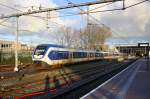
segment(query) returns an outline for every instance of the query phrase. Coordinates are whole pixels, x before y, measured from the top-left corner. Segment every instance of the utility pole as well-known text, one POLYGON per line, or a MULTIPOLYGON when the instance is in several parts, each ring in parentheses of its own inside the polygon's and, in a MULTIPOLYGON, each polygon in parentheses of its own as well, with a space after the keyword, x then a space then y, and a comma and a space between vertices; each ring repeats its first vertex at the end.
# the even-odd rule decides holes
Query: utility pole
POLYGON ((19 26, 19 17, 16 17, 17 28, 16 29, 16 36, 15 49, 15 66, 14 70, 16 73, 19 69, 18 68, 18 40, 19 26))
POLYGON ((147 65, 146 70, 149 71, 149 43, 138 43, 138 47, 142 47, 140 48, 145 47, 145 52, 144 50, 145 57, 147 60, 147 65))
POLYGON ((147 71, 149 71, 149 61, 150 63, 149 58, 149 43, 147 43, 147 54, 146 52, 147 56, 147 71))
POLYGON ((87 45, 88 49, 90 49, 90 37, 89 32, 90 34, 89 21, 89 6, 87 6, 87 37, 88 35, 87 40, 88 38, 87 45))
POLYGON ((125 10, 125 0, 123 0, 123 8, 121 9, 125 10))

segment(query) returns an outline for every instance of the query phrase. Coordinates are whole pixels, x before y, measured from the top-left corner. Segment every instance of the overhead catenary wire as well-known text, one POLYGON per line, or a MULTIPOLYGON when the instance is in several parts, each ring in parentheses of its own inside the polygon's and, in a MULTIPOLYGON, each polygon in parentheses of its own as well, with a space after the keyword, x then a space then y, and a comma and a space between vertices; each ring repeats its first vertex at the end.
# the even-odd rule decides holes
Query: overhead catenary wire
MULTIPOLYGON (((56 17, 51 17, 51 18, 64 17, 66 16, 80 15, 80 14, 84 14, 84 13, 77 13, 78 14, 70 13, 63 16, 56 16, 56 17)), ((6 4, 0 3, 0 5, 4 6, 13 10, 16 10, 16 11, 24 12, 22 10, 17 9, 4 4, 6 4)), ((37 18, 46 18, 46 17, 42 17, 42 16, 35 16, 35 15, 34 16, 32 15, 33 17, 37 17, 37 18)), ((102 6, 103 7, 103 6, 102 6)), ((85 13, 86 14, 86 13, 85 13)))
MULTIPOLYGON (((24 12, 20 11, 23 13, 19 13, 8 15, 4 15, 0 17, 0 19, 14 17, 18 18, 17 19, 17 24, 16 39, 16 43, 15 58, 15 66, 14 71, 18 71, 18 35, 19 29, 18 25, 19 27, 18 20, 20 16, 22 16, 27 15, 40 13, 45 12, 57 10, 60 10, 70 8, 78 7, 82 6, 86 6, 87 4, 87 6, 100 3, 105 3, 108 1, 96 1, 94 2, 89 2, 80 4, 76 4, 68 6, 59 7, 53 8, 43 9, 39 10, 35 11, 37 10, 33 11, 24 12)), ((117 1, 122 1, 120 0, 114 0, 117 1)), ((111 2, 113 1, 109 1, 107 2, 111 2)))
POLYGON ((15 8, 4 4, 0 2, 0 5, 8 8, 14 10, 22 12, 21 10, 15 8))
POLYGON ((130 5, 124 8, 126 9, 139 5, 148 1, 150 0, 143 0, 143 1, 130 5))
MULTIPOLYGON (((102 26, 109 27, 105 25, 105 24, 100 22, 99 20, 92 16, 92 15, 89 15, 93 19, 95 20, 95 22, 97 22, 98 24, 101 24, 102 26)), ((71 1, 68 0, 66 0, 69 1, 70 3, 72 3, 71 1)), ((80 10, 83 11, 82 9, 79 8, 80 10)), ((104 7, 104 6, 101 6, 101 7, 104 7)), ((97 7, 97 8, 100 8, 100 7, 97 7)), ((106 5, 105 6, 106 6, 106 5)), ((94 9, 95 10, 95 9, 94 9)))
MULTIPOLYGON (((125 9, 135 6, 136 6, 143 3, 147 1, 148 1, 150 0, 145 0, 140 2, 139 2, 132 5, 126 6, 125 9)), ((110 11, 123 10, 121 9, 112 9, 108 10, 96 11, 94 11, 88 13, 92 13, 105 12, 110 11)), ((79 15, 86 14, 88 12, 84 12, 80 13, 77 13, 69 15, 67 15, 61 16, 63 17, 68 16, 79 15)), ((12 9, 14 8, 10 7, 8 8, 12 8, 12 9)), ((62 17, 60 16, 56 16, 58 17, 62 17)), ((55 18, 55 17, 51 17, 51 18, 55 18)), ((45 17, 40 17, 43 18, 45 17)), ((2 25, 5 26, 6 26, 6 25, 2 25)), ((16 8, 15 10, 17 10, 16 8)), ((8 6, 7 5, 7 7, 8 7, 8 6)), ((8 27, 9 26, 7 26, 7 27, 8 27)), ((13 26, 13 28, 14 28, 14 27, 13 26)))
MULTIPOLYGON (((82 10, 84 9, 78 8, 79 10, 84 12, 88 12, 88 13, 87 13, 89 17, 94 18, 92 19, 96 20, 97 23, 99 23, 104 26, 104 24, 100 22, 100 21, 95 19, 94 17, 89 14, 89 12, 90 11, 98 9, 103 7, 108 6, 109 2, 107 5, 104 5, 93 9, 86 11, 82 10)), ((75 4, 69 0, 66 1, 70 2, 68 3, 75 4)), ((111 3, 112 5, 112 2, 111 3)))
MULTIPOLYGON (((24 32, 29 32, 36 33, 34 31, 22 29, 19 29, 20 33, 21 31, 24 32)), ((14 27, 3 24, 0 24, 2 26, 6 27, 10 29, 10 28, 13 29, 17 27, 14 27)), ((10 7, 6 5, 4 6, 7 7, 13 10, 17 10, 18 11, 23 12, 23 11, 16 9, 12 7, 10 7)), ((53 21, 49 21, 51 22, 61 26, 65 26, 64 25, 53 21)), ((40 18, 41 19, 45 21, 47 20, 44 18, 39 17, 41 16, 35 16, 31 15, 31 16, 40 18)), ((6 19, 3 21, 1 22, 5 22, 4 21, 9 19, 10 18, 6 19)), ((51 28, 55 28, 53 27, 48 27, 51 28)), ((3 5, 4 5, 4 4, 3 3, 3 5)))
MULTIPOLYGON (((4 6, 10 9, 18 11, 23 12, 23 11, 15 8, 2 3, 0 3, 0 5, 4 6)), ((47 17, 37 16, 33 15, 29 15, 29 16, 34 17, 41 19, 45 21, 47 21, 46 18, 47 17)), ((52 21, 48 21, 54 23, 58 25, 64 26, 64 24, 62 24, 52 21)), ((4 26, 9 27, 11 26, 9 26, 2 24, 4 26)), ((73 13, 72 12, 72 14, 73 14, 73 13)), ((7 20, 7 19, 6 18, 6 20, 7 20)), ((13 26, 13 28, 14 28, 14 27, 13 26)), ((50 26, 50 28, 51 28, 51 27, 50 26)))
MULTIPOLYGON (((96 11, 92 11, 86 12, 88 11, 76 13, 72 14, 68 14, 60 16, 49 17, 52 19, 52 18, 65 17, 69 16, 82 15, 89 13, 95 13, 108 12, 117 11, 121 11, 127 9, 131 7, 136 6, 145 2, 150 0, 144 0, 144 2, 143 1, 138 3, 139 4, 135 4, 128 6, 127 5, 124 9, 122 8, 109 9, 105 10, 96 11)), ((45 18, 47 17, 38 16, 37 17, 45 18)))
MULTIPOLYGON (((94 19, 97 24, 98 22, 98 25, 101 25, 106 27, 107 28, 109 27, 107 26, 103 23, 101 22, 97 19, 88 13, 88 17, 89 16, 93 19, 94 19)), ((111 3, 109 4, 98 7, 95 8, 91 10, 90 11, 98 9, 109 5, 113 3, 111 3)), ((66 0, 71 4, 73 4, 70 0, 66 0)), ((80 10, 84 12, 85 12, 83 9, 79 8, 78 9, 80 10)), ((87 27, 89 24, 88 22, 87 27)), ((86 11, 89 12, 89 11, 90 10, 86 11)))
MULTIPOLYGON (((87 12, 85 11, 84 12, 76 13, 75 14, 68 14, 68 15, 64 15, 64 16, 50 17, 50 18, 57 18, 57 17, 66 17, 66 16, 82 15, 82 14, 87 14, 87 12)), ((110 9, 110 10, 102 10, 102 11, 92 11, 92 12, 89 11, 88 13, 98 13, 98 12, 116 11, 116 10, 122 10, 122 8, 121 9, 110 9)), ((126 9, 134 6, 136 6, 150 0, 144 0, 144 1, 139 2, 132 5, 130 5, 125 7, 126 10, 126 9)), ((13 9, 13 10, 21 11, 22 12, 22 11, 15 8, 6 5, 7 5, 0 3, 0 5, 6 6, 4 6, 13 9)), ((33 17, 38 17, 42 19, 46 18, 46 17, 42 17, 42 16, 33 16, 33 17)), ((10 28, 10 26, 4 25, 3 23, 2 26, 5 26, 10 28)), ((58 24, 57 22, 54 22, 55 23, 58 24)), ((14 27, 11 27, 11 28, 14 28, 14 27)), ((8 20, 7 18, 6 20, 8 20)), ((5 20, 4 20, 5 23, 5 20)), ((80 10, 82 10, 80 9, 80 10)), ((93 17, 93 16, 92 16, 93 17)), ((52 21, 53 22, 53 21, 52 21)), ((60 25, 60 24, 59 25, 60 25)), ((62 25, 62 24, 61 24, 62 25)))
MULTIPOLYGON (((0 22, 0 25, 8 28, 17 28, 15 27, 14 27, 3 24, 1 24, 5 22, 9 19, 11 18, 7 18, 5 19, 4 20, 0 22)), ((14 10, 21 11, 22 13, 22 11, 9 6, 5 5, 5 7, 8 7, 14 10)), ((42 17, 38 16, 34 16, 32 17, 37 17, 41 19, 46 21, 47 20, 42 17)), ((63 25, 61 24, 53 21, 49 21, 58 25, 63 25)), ((0 3, 0 5, 1 5, 1 4, 0 3)), ((3 3, 3 5, 4 5, 4 4, 3 3)))
MULTIPOLYGON (((119 10, 123 10, 121 7, 120 9, 116 9, 104 10, 100 11, 90 12, 88 13, 94 13, 101 12, 114 11, 119 10)), ((138 5, 147 1, 149 0, 145 0, 143 1, 138 3, 125 7, 125 9, 138 5)), ((83 14, 87 14, 87 12, 82 13, 84 12, 80 13, 78 13, 74 15, 83 14)), ((113 29, 113 33, 117 34, 117 35, 120 35, 118 34, 115 32, 114 31, 113 29)), ((97 23, 97 19, 96 18, 92 18, 96 20, 97 23)), ((73 16, 71 15, 66 15, 69 16, 73 16)), ((62 17, 63 17, 63 16, 62 15, 62 17)), ((93 17, 93 16, 92 15, 92 17, 93 17)), ((120 36, 120 37, 121 37, 122 36, 120 36)))
MULTIPOLYGON (((58 17, 73 16, 73 15, 81 15, 81 14, 87 14, 88 13, 108 12, 108 11, 124 10, 122 8, 118 8, 118 9, 108 9, 108 10, 101 10, 101 11, 89 11, 89 12, 80 12, 80 13, 68 14, 63 16, 51 17, 51 18, 58 18, 58 17)), ((135 3, 136 4, 130 5, 130 6, 126 6, 125 9, 138 5, 150 0, 145 0, 138 3, 135 3)), ((39 16, 35 16, 35 17, 39 17, 39 16)), ((45 18, 44 16, 43 18, 45 18)), ((42 17, 40 16, 40 17, 42 17)), ((119 1, 119 0, 118 0, 119 1)), ((121 1, 122 1, 122 0, 121 1)), ((30 13, 29 13, 30 14, 30 13)))
MULTIPOLYGON (((140 2, 127 6, 126 6, 123 8, 110 9, 98 11, 93 11, 88 13, 92 13, 105 12, 115 11, 119 10, 117 11, 121 10, 125 10, 132 7, 139 5, 148 1, 150 0, 145 0, 140 2)), ((88 12, 83 13, 85 12, 81 13, 82 14, 86 14, 88 12)))
POLYGON ((91 9, 88 11, 91 11, 101 8, 105 7, 109 5, 113 4, 113 2, 109 3, 108 3, 104 5, 91 9))
MULTIPOLYGON (((96 21, 98 23, 99 23, 104 26, 107 27, 106 25, 102 23, 97 19, 94 17, 90 15, 90 17, 96 21)), ((118 34, 113 30, 112 29, 113 33, 114 33, 118 35, 120 37, 122 37, 118 34)), ((69 3, 73 3, 71 1, 67 0, 69 3)), ((79 9, 82 11, 83 11, 80 7, 79 9)), ((122 39, 125 41, 127 40, 122 39)), ((102 5, 102 7, 103 7, 103 6, 102 5)), ((124 6, 123 5, 123 7, 124 7, 124 6)), ((99 8, 99 7, 98 6, 98 8, 99 8)), ((95 9, 94 8, 94 10, 95 10, 95 9)), ((122 10, 122 9, 121 8, 121 10, 122 10)))
MULTIPOLYGON (((21 12, 23 12, 23 11, 13 7, 6 5, 2 3, 0 3, 0 5, 8 8, 14 10, 21 12)), ((30 16, 40 18, 40 16, 36 16, 32 15, 30 16)))
POLYGON ((9 20, 9 18, 8 18, 6 19, 5 19, 2 21, 0 23, 1 24, 9 20))
POLYGON ((64 6, 54 8, 50 8, 38 10, 26 12, 19 13, 13 14, 2 16, 1 15, 0 19, 4 18, 13 17, 17 17, 27 15, 41 13, 51 11, 61 10, 66 9, 78 7, 87 6, 91 5, 100 4, 111 2, 123 1, 121 0, 114 0, 116 1, 112 0, 108 0, 110 1, 98 1, 88 2, 77 4, 75 4, 64 6))
MULTIPOLYGON (((0 2, 0 5, 8 8, 16 11, 23 12, 23 11, 13 7, 7 5, 0 2)), ((34 17, 38 17, 40 16, 29 15, 34 17)))
POLYGON ((10 28, 13 29, 17 27, 15 27, 2 24, 0 24, 2 26, 6 27, 10 29, 10 28))
MULTIPOLYGON (((43 9, 44 8, 45 9, 49 7, 44 7, 40 5, 41 6, 28 6, 24 7, 20 6, 20 8, 30 8, 35 7, 35 8, 43 9), (40 7, 41 7, 42 8, 40 8, 40 7)), ((64 11, 66 12, 62 11, 56 11, 54 12, 58 12, 66 14, 74 14, 72 12, 68 12, 64 11)), ((35 17, 36 17, 36 16, 35 15, 35 17)))
MULTIPOLYGON (((105 10, 95 11, 91 11, 87 12, 87 11, 73 14, 69 14, 65 16, 67 16, 80 15, 89 13, 93 13, 106 12, 115 11, 119 11, 127 9, 138 5, 146 2, 150 0, 145 0, 140 2, 139 2, 125 7, 124 9, 122 8, 109 9, 105 10)), ((56 16, 59 17, 66 17, 64 16, 56 16)), ((57 18, 55 17, 50 17, 53 18, 57 18)))

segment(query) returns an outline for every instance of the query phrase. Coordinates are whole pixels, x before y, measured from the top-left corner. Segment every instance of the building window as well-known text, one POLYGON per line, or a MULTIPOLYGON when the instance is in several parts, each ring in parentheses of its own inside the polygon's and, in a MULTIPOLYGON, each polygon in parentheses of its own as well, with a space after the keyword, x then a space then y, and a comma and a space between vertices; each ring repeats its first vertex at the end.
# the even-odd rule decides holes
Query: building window
POLYGON ((1 47, 4 48, 4 44, 2 44, 1 47))
POLYGON ((8 44, 4 45, 8 48, 8 44))

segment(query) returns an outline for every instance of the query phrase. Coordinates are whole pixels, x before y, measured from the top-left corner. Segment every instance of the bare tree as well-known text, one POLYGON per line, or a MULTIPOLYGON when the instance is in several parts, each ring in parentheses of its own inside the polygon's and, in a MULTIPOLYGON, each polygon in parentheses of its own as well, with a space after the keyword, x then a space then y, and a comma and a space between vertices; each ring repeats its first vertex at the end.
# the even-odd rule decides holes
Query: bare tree
POLYGON ((106 39, 112 35, 112 33, 110 29, 111 28, 109 28, 105 26, 100 26, 92 24, 91 24, 87 26, 88 27, 84 29, 80 34, 81 38, 80 36, 80 39, 83 44, 81 45, 85 47, 85 48, 92 49, 96 49, 98 45, 103 45, 106 39))
POLYGON ((112 35, 110 28, 106 27, 107 26, 92 25, 88 25, 87 27, 82 30, 76 30, 72 28, 68 27, 62 27, 58 30, 57 34, 56 38, 57 36, 57 42, 61 45, 65 46, 69 48, 73 48, 88 49, 99 49, 99 46, 104 44, 105 40, 112 35))
POLYGON ((58 43, 61 45, 65 46, 69 48, 75 47, 74 46, 76 40, 74 39, 76 39, 76 35, 75 30, 69 27, 60 27, 58 31, 57 32, 56 38, 58 43))

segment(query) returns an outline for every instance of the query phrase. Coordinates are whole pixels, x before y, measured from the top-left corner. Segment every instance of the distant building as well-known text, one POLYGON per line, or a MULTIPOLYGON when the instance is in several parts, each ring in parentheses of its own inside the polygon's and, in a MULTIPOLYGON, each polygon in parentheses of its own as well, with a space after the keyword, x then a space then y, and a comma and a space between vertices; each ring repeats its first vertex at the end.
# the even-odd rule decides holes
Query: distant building
MULTIPOLYGON (((13 51, 16 49, 15 46, 16 48, 15 43, 14 41, 10 41, 0 40, 0 51, 9 52, 13 51)), ((21 44, 19 41, 18 46, 18 51, 33 51, 34 47, 33 46, 29 46, 26 44, 21 44)))
POLYGON ((109 46, 105 44, 97 44, 93 46, 94 50, 104 51, 108 51, 109 50, 109 46))
MULTIPOLYGON (((138 45, 118 45, 114 46, 122 53, 125 53, 129 55, 137 55, 144 56, 142 55, 146 54, 146 47, 144 46, 139 47, 138 45)), ((150 46, 148 50, 150 51, 150 46)))

